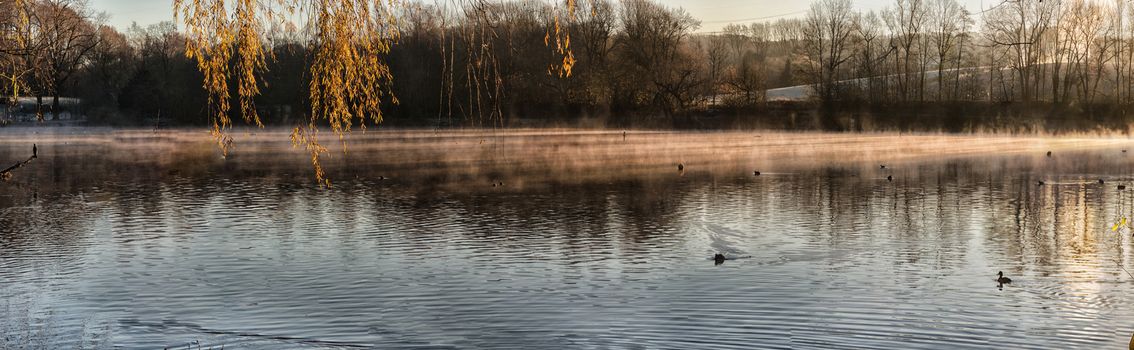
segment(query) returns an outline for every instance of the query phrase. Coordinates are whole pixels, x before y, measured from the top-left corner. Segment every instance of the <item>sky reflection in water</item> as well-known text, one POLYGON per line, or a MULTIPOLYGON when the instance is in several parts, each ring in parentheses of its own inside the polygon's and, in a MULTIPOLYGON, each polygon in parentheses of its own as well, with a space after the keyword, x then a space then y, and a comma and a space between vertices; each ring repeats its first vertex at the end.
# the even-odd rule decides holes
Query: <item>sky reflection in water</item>
POLYGON ((1122 217, 1134 217, 1134 192, 1116 189, 1134 181, 1122 138, 1067 139, 930 136, 719 133, 631 133, 624 141, 621 132, 386 132, 352 136, 347 154, 333 153, 328 167, 335 187, 315 189, 302 153, 287 148, 286 137, 270 132, 238 138, 235 156, 222 160, 201 133, 71 132, 52 136, 15 134, 0 141, 0 159, 20 159, 31 142, 40 143, 40 159, 0 187, 0 308, 1 347, 72 348, 83 342, 127 348, 181 347, 192 341, 228 348, 887 348, 1112 348, 1126 346, 1134 320, 1131 247, 1130 228, 1110 229, 1122 217), (1000 290, 994 278, 1000 269, 1014 281, 1000 290), (743 258, 713 265, 715 252, 743 258))

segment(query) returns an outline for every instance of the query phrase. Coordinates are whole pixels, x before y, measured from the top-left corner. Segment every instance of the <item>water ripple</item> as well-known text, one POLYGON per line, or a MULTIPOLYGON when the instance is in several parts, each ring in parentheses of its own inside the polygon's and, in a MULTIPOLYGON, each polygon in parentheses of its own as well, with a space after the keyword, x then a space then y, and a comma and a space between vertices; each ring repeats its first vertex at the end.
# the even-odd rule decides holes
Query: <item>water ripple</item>
POLYGON ((354 348, 429 349, 521 348, 653 349, 658 348, 780 349, 1109 348, 1125 346, 1133 319, 1131 278, 1119 266, 1134 269, 1130 230, 1111 231, 1115 219, 1134 211, 1134 197, 1088 181, 1107 173, 1054 172, 1041 162, 996 160, 890 165, 899 180, 891 182, 873 168, 840 166, 738 175, 729 167, 675 174, 609 178, 602 181, 521 188, 518 179, 505 179, 513 187, 458 190, 443 186, 415 186, 409 179, 345 179, 326 190, 286 176, 166 176, 136 184, 137 177, 110 177, 58 192, 18 192, 0 200, 0 313, 1 348, 76 348, 80 334, 104 334, 103 347, 136 348, 184 347, 349 349, 354 348), (994 274, 1001 269, 1015 281, 998 289, 994 274), (732 257, 719 266, 710 258, 719 251, 732 257))

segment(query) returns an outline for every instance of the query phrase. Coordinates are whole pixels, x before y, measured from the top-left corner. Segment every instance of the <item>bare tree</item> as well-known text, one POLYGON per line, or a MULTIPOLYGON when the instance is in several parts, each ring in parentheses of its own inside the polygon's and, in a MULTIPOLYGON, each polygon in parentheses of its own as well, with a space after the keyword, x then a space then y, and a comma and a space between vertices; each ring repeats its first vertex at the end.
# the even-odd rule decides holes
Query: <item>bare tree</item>
POLYGON ((725 36, 717 35, 712 35, 707 37, 704 43, 708 73, 708 92, 710 96, 712 104, 716 104, 722 77, 727 65, 728 49, 725 36))
POLYGON ((1112 23, 1109 18, 1109 8, 1094 2, 1083 0, 1072 0, 1068 12, 1068 18, 1062 30, 1066 32, 1066 38, 1069 42, 1069 64, 1078 100, 1087 104, 1093 103, 1098 90, 1098 85, 1103 75, 1103 71, 1113 55, 1109 52, 1114 42, 1112 38, 1113 30, 1112 23))
POLYGON ((987 11, 983 17, 984 33, 986 39, 993 45, 1007 50, 1015 77, 1019 99, 1026 102, 1034 100, 1043 80, 1040 74, 1040 65, 1043 55, 1041 41, 1053 25, 1053 20, 1060 6, 1058 1, 1005 0, 1003 4, 987 11))
POLYGON ((64 87, 70 83, 75 73, 85 65, 89 52, 97 46, 100 38, 97 32, 97 27, 93 22, 93 17, 84 0, 45 0, 37 4, 30 17, 36 28, 37 40, 41 43, 35 77, 40 86, 36 91, 37 101, 41 106, 43 94, 49 94, 52 98, 51 111, 56 119, 60 111, 59 96, 64 87))
POLYGON ((1052 18, 1052 25, 1054 29, 1049 32, 1042 43, 1044 47, 1045 57, 1050 63, 1050 98, 1053 103, 1059 105, 1067 103, 1070 97, 1072 83, 1068 73, 1068 56, 1074 43, 1070 38, 1072 32, 1069 28, 1070 17, 1061 6, 1054 11, 1052 18))
POLYGON ((662 108, 663 112, 672 117, 686 108, 696 97, 690 96, 701 83, 696 65, 686 56, 690 53, 682 48, 691 32, 699 26, 699 22, 682 9, 671 9, 646 0, 627 0, 622 3, 620 15, 623 32, 617 41, 617 48, 624 64, 631 75, 639 77, 636 82, 628 83, 648 86, 641 96, 632 97, 637 102, 648 102, 662 108))
POLYGON ((757 104, 765 99, 765 91, 767 87, 766 80, 766 71, 760 59, 756 53, 748 53, 734 66, 729 69, 725 76, 725 80, 731 91, 739 96, 738 104, 745 107, 749 107, 757 104))
POLYGON ((28 83, 35 71, 35 55, 39 53, 42 45, 34 36, 33 24, 30 19, 30 15, 34 10, 35 4, 28 0, 0 0, 0 78, 3 78, 3 86, 0 90, 4 92, 6 105, 15 106, 17 98, 30 88, 28 83))
POLYGON ((893 42, 891 46, 899 52, 893 56, 898 72, 895 80, 900 99, 904 101, 909 101, 915 98, 919 101, 924 101, 924 73, 926 69, 924 58, 926 48, 923 44, 924 36, 923 31, 928 19, 928 7, 925 0, 896 0, 894 6, 883 11, 883 17, 891 33, 893 42))
POLYGON ((784 19, 780 19, 773 23, 771 31, 773 38, 772 40, 789 44, 793 47, 805 39, 804 29, 805 23, 805 19, 793 18, 786 18, 784 19))
POLYGON ((748 38, 752 49, 759 59, 764 60, 768 54, 768 43, 770 39, 772 30, 771 25, 764 23, 754 23, 747 27, 748 38))
MULTIPOLYGON (((950 90, 956 91, 961 66, 960 57, 962 56, 960 42, 964 34, 964 30, 968 27, 967 22, 970 21, 967 11, 955 0, 932 0, 930 8, 931 14, 930 18, 931 32, 930 36, 936 56, 937 80, 938 82, 936 100, 941 102, 945 97, 943 93, 950 90), (953 89, 946 89, 946 69, 952 69, 954 74, 952 79, 953 89)), ((956 98, 956 96, 949 96, 949 98, 956 98)))
POLYGON ((1114 63, 1114 85, 1115 87, 1113 96, 1115 103, 1122 104, 1127 97, 1128 93, 1125 84, 1127 73, 1129 66, 1125 59, 1124 54, 1127 50, 1125 23, 1125 16, 1126 0, 1114 0, 1114 6, 1110 12, 1110 24, 1114 31, 1112 56, 1112 60, 1114 63))
POLYGON ((865 99, 871 103, 877 103, 882 101, 886 83, 886 71, 883 64, 887 57, 895 51, 885 39, 882 29, 882 19, 872 11, 856 18, 857 22, 854 27, 856 31, 855 36, 858 40, 855 58, 856 75, 865 81, 865 99))
POLYGON ((89 53, 89 64, 84 67, 84 72, 92 86, 87 89, 91 90, 90 96, 96 99, 91 104, 102 104, 117 107, 121 91, 130 77, 134 68, 134 52, 126 36, 108 25, 99 26, 97 31, 98 43, 89 53))
POLYGON ((1120 103, 1127 103, 1134 102, 1134 6, 1127 5, 1126 0, 1115 0, 1116 4, 1114 16, 1116 17, 1115 21, 1118 22, 1115 26, 1118 33, 1118 44, 1115 51, 1118 79, 1116 79, 1117 95, 1119 99, 1120 103))
POLYGON ((808 60, 805 71, 813 83, 815 93, 821 102, 830 102, 837 98, 838 83, 845 77, 844 65, 852 56, 852 37, 856 15, 849 0, 820 0, 813 3, 805 18, 803 30, 803 51, 808 60))
POLYGON ((616 33, 617 15, 614 4, 607 0, 594 0, 579 3, 578 17, 571 30, 574 38, 576 55, 581 63, 576 67, 575 86, 582 103, 587 104, 609 104, 611 100, 612 88, 613 84, 612 79, 617 79, 618 73, 611 69, 611 65, 609 60, 613 46, 616 33))

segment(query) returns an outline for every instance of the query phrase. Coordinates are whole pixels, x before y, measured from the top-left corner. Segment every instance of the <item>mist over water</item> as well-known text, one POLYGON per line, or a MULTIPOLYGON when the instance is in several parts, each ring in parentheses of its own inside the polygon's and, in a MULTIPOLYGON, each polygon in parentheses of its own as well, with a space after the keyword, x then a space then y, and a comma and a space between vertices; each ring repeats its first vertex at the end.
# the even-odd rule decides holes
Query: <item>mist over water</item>
POLYGON ((942 135, 640 132, 557 130, 469 131, 388 131, 351 134, 345 154, 332 136, 326 138, 333 151, 325 160, 334 187, 316 188, 306 154, 291 148, 284 132, 258 130, 238 133, 234 153, 223 159, 204 131, 0 130, 0 162, 26 160, 34 141, 40 156, 0 187, 0 348, 183 347, 192 342, 229 349, 448 348, 1026 348, 1123 348, 1134 330, 1131 228, 1120 220, 1134 217, 1134 174, 1126 137, 1023 137, 942 135), (997 270, 1014 279, 998 289, 997 270), (714 266, 713 254, 724 253, 731 259, 714 266))

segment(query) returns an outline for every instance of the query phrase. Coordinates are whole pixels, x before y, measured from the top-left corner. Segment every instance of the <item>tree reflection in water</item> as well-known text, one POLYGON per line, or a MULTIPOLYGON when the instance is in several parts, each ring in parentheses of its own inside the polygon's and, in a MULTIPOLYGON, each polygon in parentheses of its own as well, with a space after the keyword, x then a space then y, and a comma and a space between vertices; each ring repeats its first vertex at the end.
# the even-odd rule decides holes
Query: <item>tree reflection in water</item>
MULTIPOLYGON (((90 317, 109 327, 109 343, 125 347, 152 347, 199 339, 204 344, 245 344, 252 348, 280 347, 295 339, 393 347, 431 341, 450 344, 615 346, 619 339, 661 347, 688 345, 673 334, 710 333, 719 342, 870 347, 972 345, 990 339, 1026 341, 1041 349, 1127 343, 1126 330, 1110 330, 1134 320, 1129 304, 1130 228, 1111 229, 1122 217, 1134 217, 1134 195, 1114 186, 1130 182, 1128 161, 1109 138, 1070 143, 1056 140, 820 135, 683 134, 649 133, 623 140, 621 133, 519 131, 495 139, 498 145, 480 148, 478 132, 372 133, 348 152, 327 160, 334 187, 322 190, 312 183, 304 155, 291 153, 272 136, 249 135, 226 161, 218 156, 205 135, 187 132, 62 135, 55 140, 36 139, 42 157, 4 186, 0 207, 0 297, 25 301, 31 318, 54 314, 58 334, 76 333, 90 317), (714 268, 705 260, 719 252, 746 257, 714 268), (1013 284, 992 288, 998 270, 1014 278, 1013 284), (944 144, 961 151, 936 157, 930 150, 944 144), (682 177, 672 171, 677 160, 689 166, 682 177), (854 338, 877 331, 893 336, 854 338), (1059 157, 1047 160, 1046 149, 1057 149, 1059 157), (889 151, 896 141, 908 154, 889 151)), ((15 137, 0 142, 0 156, 26 153, 25 140, 15 137)), ((49 347, 75 347, 68 337, 45 339, 49 347)), ((5 331, 21 327, 8 316, 5 331)))

